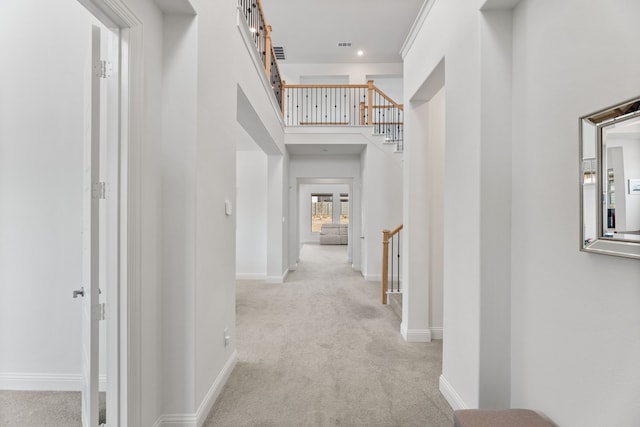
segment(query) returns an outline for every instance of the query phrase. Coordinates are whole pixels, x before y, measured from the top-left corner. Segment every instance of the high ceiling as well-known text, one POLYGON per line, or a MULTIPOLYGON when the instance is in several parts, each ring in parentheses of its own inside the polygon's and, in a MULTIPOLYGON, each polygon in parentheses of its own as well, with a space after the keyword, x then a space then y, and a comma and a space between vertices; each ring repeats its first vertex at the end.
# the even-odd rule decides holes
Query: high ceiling
POLYGON ((302 63, 401 62, 400 50, 424 0, 261 0, 267 23, 272 26, 272 38, 274 46, 284 46, 287 60, 281 63, 302 63), (351 42, 351 47, 338 47, 338 43, 351 42), (364 50, 362 57, 357 55, 358 50, 364 50))

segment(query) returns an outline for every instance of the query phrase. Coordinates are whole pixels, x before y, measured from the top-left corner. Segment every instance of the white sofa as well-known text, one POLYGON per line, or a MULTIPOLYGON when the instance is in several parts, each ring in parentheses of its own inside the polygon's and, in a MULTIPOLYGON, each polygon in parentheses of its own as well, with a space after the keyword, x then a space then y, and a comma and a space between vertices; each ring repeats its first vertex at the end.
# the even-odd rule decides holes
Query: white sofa
POLYGON ((348 224, 324 224, 321 226, 320 237, 320 245, 344 245, 348 244, 348 224))

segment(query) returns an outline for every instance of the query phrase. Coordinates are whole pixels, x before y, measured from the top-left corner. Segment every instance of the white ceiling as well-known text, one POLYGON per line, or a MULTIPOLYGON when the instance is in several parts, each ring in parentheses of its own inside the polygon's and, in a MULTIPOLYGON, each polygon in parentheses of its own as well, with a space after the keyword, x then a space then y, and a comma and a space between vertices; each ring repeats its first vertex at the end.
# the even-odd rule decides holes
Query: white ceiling
POLYGON ((606 133, 607 137, 611 137, 619 139, 629 138, 634 139, 640 138, 640 117, 637 117, 630 120, 623 121, 618 123, 613 126, 608 126, 604 128, 606 133))
POLYGON ((272 43, 277 46, 284 46, 287 59, 281 63, 331 63, 360 62, 364 63, 401 62, 400 50, 424 0, 261 0, 267 23, 272 26, 272 43), (337 48, 339 42, 352 42, 352 48, 337 48), (359 58, 356 53, 360 49, 366 53, 359 58))

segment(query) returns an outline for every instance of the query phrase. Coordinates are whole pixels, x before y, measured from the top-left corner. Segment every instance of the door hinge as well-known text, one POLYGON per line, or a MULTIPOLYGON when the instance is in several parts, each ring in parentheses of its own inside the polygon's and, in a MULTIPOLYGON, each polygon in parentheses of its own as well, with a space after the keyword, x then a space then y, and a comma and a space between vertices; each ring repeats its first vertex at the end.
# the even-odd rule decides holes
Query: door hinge
POLYGON ((108 190, 106 182, 97 182, 93 184, 92 193, 92 197, 95 199, 106 199, 108 190))
POLYGON ((104 321, 106 317, 106 307, 105 303, 100 303, 96 305, 95 318, 95 319, 100 321, 104 321))
POLYGON ((111 62, 104 60, 98 60, 94 65, 94 70, 96 74, 97 77, 105 79, 111 77, 112 72, 113 68, 111 62))

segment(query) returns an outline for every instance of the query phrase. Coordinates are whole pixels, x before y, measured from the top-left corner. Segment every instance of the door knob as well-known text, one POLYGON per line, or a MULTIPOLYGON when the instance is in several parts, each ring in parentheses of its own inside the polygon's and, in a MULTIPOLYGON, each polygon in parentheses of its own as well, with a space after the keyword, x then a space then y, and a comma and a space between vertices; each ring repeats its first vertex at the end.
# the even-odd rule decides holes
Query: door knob
POLYGON ((73 298, 77 298, 79 296, 84 297, 85 294, 84 287, 82 287, 78 290, 74 290, 73 293, 73 298))

